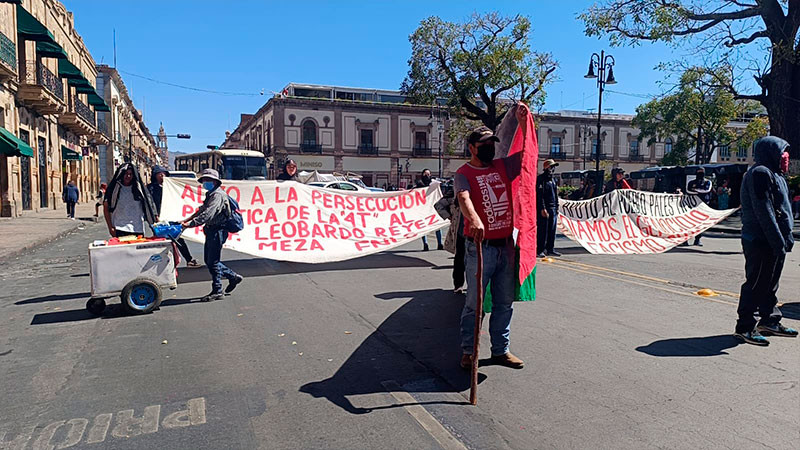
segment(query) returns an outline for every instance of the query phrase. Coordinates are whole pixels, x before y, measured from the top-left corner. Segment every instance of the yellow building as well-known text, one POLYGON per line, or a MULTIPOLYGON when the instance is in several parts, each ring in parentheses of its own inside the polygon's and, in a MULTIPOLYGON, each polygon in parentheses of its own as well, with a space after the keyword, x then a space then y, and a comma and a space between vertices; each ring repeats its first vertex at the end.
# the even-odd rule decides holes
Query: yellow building
POLYGON ((98 145, 110 143, 108 132, 97 126, 96 112, 110 110, 95 88, 97 72, 93 59, 74 27, 74 18, 61 3, 53 0, 23 0, 20 4, 0 3, 0 128, 0 215, 14 217, 29 211, 59 208, 62 204, 61 195, 66 181, 73 180, 79 188, 82 202, 91 202, 99 187, 98 145))

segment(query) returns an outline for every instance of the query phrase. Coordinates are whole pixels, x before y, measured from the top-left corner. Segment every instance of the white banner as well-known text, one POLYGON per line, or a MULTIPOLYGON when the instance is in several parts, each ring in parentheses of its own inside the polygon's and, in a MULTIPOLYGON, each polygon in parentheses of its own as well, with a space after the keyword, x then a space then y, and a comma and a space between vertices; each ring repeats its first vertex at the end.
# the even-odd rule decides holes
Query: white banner
POLYGON ((576 241, 593 254, 643 254, 662 253, 701 233, 732 214, 737 209, 713 210, 695 195, 676 195, 621 189, 590 200, 576 201, 561 200, 559 207, 558 230, 567 237, 576 241))
MULTIPOLYGON (((222 187, 239 204, 245 226, 240 233, 232 234, 226 243, 225 248, 269 259, 308 263, 320 263, 346 260, 391 249, 449 225, 449 221, 442 219, 434 209, 434 205, 442 196, 438 183, 432 183, 430 187, 406 191, 378 193, 345 191, 319 188, 295 182, 257 181, 226 181, 222 187)), ((197 182, 185 179, 165 178, 160 220, 182 221, 194 213, 204 200, 205 192, 197 182)), ((198 242, 204 242, 204 235, 199 227, 184 231, 182 237, 198 242)))

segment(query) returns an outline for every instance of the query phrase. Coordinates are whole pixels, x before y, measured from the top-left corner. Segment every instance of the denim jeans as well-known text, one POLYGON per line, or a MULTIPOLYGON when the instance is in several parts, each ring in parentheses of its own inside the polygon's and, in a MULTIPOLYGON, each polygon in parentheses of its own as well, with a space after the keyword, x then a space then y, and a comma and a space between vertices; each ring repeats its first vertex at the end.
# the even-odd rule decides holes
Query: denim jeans
MULTIPOLYGON (((438 246, 442 246, 442 234, 440 229, 435 232, 437 240, 437 244, 438 246)), ((422 237, 422 241, 424 245, 428 245, 427 236, 423 235, 422 237)))
MULTIPOLYGON (((509 337, 515 291, 514 275, 515 271, 515 250, 513 242, 510 238, 504 247, 496 247, 483 244, 483 269, 482 284, 485 291, 487 285, 491 280, 492 308, 489 324, 489 330, 491 341, 491 355, 501 355, 509 352, 509 337)), ((477 300, 477 245, 471 241, 466 241, 466 264, 467 294, 461 318, 461 328, 462 350, 464 354, 472 354, 473 348, 475 319, 477 300)))
POLYGON ((239 275, 237 274, 221 262, 221 253, 223 245, 227 239, 229 233, 222 229, 215 231, 205 230, 204 260, 212 279, 212 293, 223 293, 221 277, 224 277, 231 281, 239 275))
POLYGON ((67 214, 69 218, 74 218, 75 216, 75 210, 76 202, 66 201, 66 206, 67 214))

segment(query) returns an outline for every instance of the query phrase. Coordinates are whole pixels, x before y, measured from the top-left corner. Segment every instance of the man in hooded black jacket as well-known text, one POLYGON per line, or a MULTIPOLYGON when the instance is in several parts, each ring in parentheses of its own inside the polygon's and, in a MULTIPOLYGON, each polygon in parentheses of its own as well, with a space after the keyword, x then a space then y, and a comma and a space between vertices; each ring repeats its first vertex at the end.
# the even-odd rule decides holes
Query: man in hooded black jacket
POLYGON ((741 288, 735 337, 750 344, 765 346, 770 344, 764 335, 796 337, 798 332, 781 324, 782 315, 777 306, 777 292, 786 254, 791 251, 794 243, 792 234, 793 222, 787 184, 781 173, 788 169, 781 165, 782 156, 788 147, 788 142, 771 135, 756 141, 754 152, 755 163, 744 176, 741 188, 742 222, 742 243, 745 260, 746 281, 741 288), (757 311, 760 317, 758 324, 753 316, 757 311))

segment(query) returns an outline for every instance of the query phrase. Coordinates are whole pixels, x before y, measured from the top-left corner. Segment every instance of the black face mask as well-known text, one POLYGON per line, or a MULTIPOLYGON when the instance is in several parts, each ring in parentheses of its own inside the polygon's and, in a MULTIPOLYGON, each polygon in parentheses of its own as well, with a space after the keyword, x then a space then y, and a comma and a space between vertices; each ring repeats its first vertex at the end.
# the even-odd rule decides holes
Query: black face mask
POLYGON ((485 144, 477 147, 477 158, 483 163, 489 165, 494 160, 495 154, 495 148, 493 144, 485 144))
POLYGON ((432 177, 423 175, 421 178, 422 182, 427 185, 428 184, 431 182, 431 178, 432 177))

